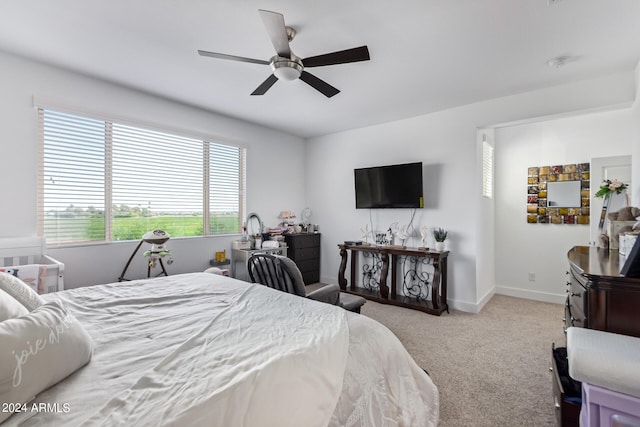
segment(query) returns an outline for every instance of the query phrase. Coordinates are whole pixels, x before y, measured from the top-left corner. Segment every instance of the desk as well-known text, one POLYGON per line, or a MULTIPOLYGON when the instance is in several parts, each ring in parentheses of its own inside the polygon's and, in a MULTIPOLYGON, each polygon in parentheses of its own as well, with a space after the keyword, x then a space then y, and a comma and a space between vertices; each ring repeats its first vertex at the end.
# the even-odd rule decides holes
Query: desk
POLYGON ((418 248, 409 248, 397 246, 350 245, 339 244, 341 260, 338 276, 338 280, 342 291, 358 295, 380 303, 396 305, 426 312, 430 314, 441 315, 444 310, 448 312, 447 297, 447 265, 448 251, 441 252, 418 248), (363 265, 362 276, 363 282, 362 286, 357 286, 356 273, 358 269, 358 256, 359 252, 372 259, 363 265), (401 260, 403 264, 402 289, 404 295, 398 295, 398 275, 397 266, 401 260), (350 281, 348 285, 345 273, 349 252, 351 253, 350 272, 350 281), (388 269, 391 263, 391 290, 387 284, 388 269), (421 268, 428 265, 433 268, 433 272, 428 272, 421 268), (408 261, 409 267, 405 265, 408 261))
POLYGON ((287 245, 274 248, 246 249, 231 249, 231 277, 247 281, 249 280, 247 271, 246 270, 247 261, 254 253, 259 253, 287 256, 287 245), (244 266, 244 271, 243 278, 238 277, 236 267, 236 262, 242 262, 244 266))

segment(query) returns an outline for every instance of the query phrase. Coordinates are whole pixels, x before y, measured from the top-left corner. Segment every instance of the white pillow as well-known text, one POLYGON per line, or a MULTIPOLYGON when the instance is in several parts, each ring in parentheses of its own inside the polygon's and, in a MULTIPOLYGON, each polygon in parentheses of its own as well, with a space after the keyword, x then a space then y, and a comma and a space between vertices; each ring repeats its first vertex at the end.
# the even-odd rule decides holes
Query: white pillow
POLYGON ((12 318, 18 317, 23 315, 28 314, 28 310, 20 303, 4 291, 0 289, 0 322, 12 318))
POLYGON ((24 306, 28 311, 32 311, 43 304, 44 300, 32 289, 25 283, 17 277, 4 272, 0 272, 0 290, 3 290, 24 306))
MULTIPOLYGON (((0 323, 0 402, 26 403, 32 400, 37 394, 62 380, 86 364, 91 358, 93 347, 91 338, 75 317, 64 308, 59 301, 52 301, 44 304, 30 313, 20 317, 6 320, 0 323)), ((12 413, 0 412, 0 423, 12 413)))

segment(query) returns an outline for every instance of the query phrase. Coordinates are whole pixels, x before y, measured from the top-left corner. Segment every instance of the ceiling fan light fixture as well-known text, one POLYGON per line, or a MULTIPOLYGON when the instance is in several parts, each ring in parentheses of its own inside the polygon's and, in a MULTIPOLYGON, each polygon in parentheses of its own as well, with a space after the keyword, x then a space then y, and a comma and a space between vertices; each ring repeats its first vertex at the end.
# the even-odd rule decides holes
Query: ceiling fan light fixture
POLYGON ((271 64, 273 70, 273 74, 280 80, 290 81, 298 79, 302 73, 303 67, 302 65, 296 62, 286 59, 278 61, 273 61, 271 64))

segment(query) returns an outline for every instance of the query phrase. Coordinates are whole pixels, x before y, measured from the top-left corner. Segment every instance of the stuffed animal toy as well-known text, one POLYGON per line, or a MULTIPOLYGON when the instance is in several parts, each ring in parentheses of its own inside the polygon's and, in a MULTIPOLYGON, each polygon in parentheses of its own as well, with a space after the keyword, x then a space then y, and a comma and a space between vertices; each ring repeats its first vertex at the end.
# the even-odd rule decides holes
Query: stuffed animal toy
MULTIPOLYGON (((640 215, 640 208, 627 206, 622 208, 616 212, 611 212, 607 214, 607 218, 611 221, 636 221, 640 215)), ((619 236, 625 233, 637 228, 638 222, 634 226, 626 225, 617 230, 616 236, 609 236, 605 234, 600 235, 599 244, 600 247, 608 248, 610 247, 617 248, 619 244, 619 236)))
POLYGON ((608 219, 612 221, 632 221, 636 220, 636 218, 640 216, 640 208, 636 207, 632 207, 628 206, 623 208, 616 212, 612 212, 607 215, 608 219))
MULTIPOLYGON (((640 217, 640 209, 633 206, 627 206, 616 212, 610 212, 606 215, 609 221, 634 221, 640 217)), ((633 227, 626 225, 619 230, 617 235, 613 236, 610 236, 606 234, 601 234, 597 245, 602 248, 609 248, 613 239, 614 248, 618 246, 619 235, 631 230, 640 229, 640 220, 633 227)))
POLYGON ((0 272, 4 272, 11 275, 18 277, 18 273, 19 269, 10 268, 4 269, 6 268, 0 268, 0 272))

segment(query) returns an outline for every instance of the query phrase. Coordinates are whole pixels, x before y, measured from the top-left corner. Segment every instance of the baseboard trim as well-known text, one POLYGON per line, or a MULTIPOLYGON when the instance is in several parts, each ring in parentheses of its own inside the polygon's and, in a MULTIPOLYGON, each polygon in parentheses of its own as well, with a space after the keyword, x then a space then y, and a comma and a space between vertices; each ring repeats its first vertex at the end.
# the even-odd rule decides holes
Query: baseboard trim
MULTIPOLYGON (((449 309, 451 309, 475 314, 479 313, 482 308, 487 304, 496 292, 494 287, 485 294, 477 303, 456 300, 448 299, 447 301, 449 309)), ((324 276, 320 278, 322 283, 336 283, 338 282, 337 278, 333 277, 324 276)))
POLYGON ((480 305, 475 303, 471 303, 463 301, 453 300, 447 300, 450 309, 475 314, 479 313, 480 309, 480 305))
POLYGON ((492 287, 478 302, 478 312, 488 303, 495 294, 496 292, 495 287, 492 287))
MULTIPOLYGON (((559 304, 564 304, 566 300, 566 295, 560 294, 554 294, 548 293, 501 286, 496 286, 491 289, 475 303, 450 299, 447 300, 449 308, 452 309, 475 314, 479 313, 482 309, 490 300, 496 294, 544 302, 559 304)), ((337 277, 326 277, 321 277, 321 283, 337 283, 337 277)))
POLYGON ((500 286, 495 286, 495 293, 497 294, 533 300, 558 304, 564 304, 566 299, 566 295, 560 294, 554 294, 543 292, 534 291, 508 287, 500 286))

